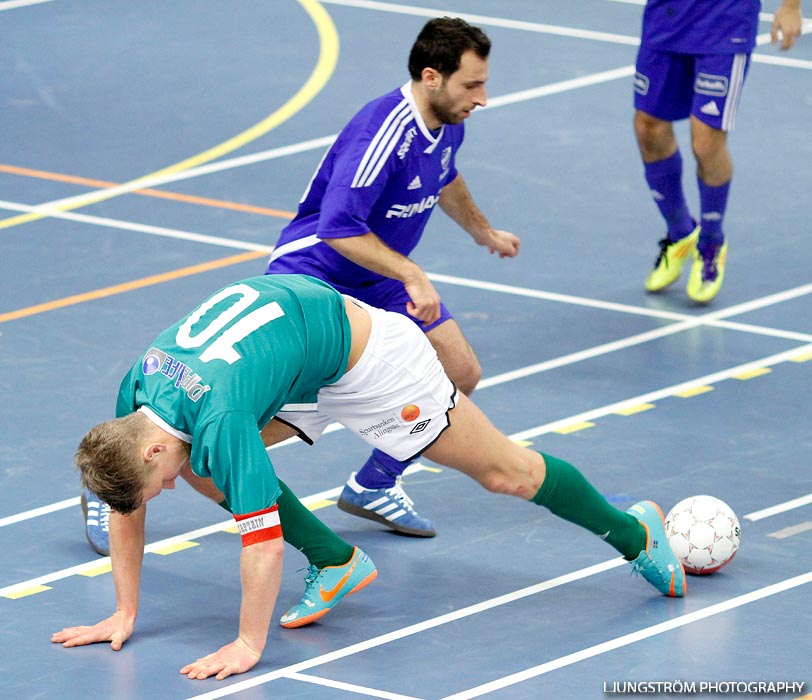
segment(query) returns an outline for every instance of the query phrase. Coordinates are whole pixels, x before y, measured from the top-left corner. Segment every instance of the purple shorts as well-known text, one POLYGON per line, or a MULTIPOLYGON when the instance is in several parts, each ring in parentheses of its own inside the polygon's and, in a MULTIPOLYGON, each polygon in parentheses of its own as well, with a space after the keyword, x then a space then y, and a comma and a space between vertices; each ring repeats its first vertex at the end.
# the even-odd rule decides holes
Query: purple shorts
POLYGON ((671 122, 693 116, 712 127, 727 132, 733 131, 741 91, 750 65, 750 54, 716 54, 694 55, 660 51, 641 46, 637 58, 634 91, 635 108, 656 118, 671 122))

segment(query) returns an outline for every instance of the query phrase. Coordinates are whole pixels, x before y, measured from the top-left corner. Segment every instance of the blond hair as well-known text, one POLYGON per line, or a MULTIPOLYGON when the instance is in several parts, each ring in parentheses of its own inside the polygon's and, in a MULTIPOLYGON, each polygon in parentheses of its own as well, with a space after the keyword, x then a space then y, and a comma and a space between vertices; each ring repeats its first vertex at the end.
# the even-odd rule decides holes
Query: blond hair
POLYGON ((74 459, 83 485, 92 491, 115 511, 125 515, 131 513, 141 506, 144 490, 149 472, 147 462, 142 458, 141 445, 149 427, 149 420, 138 412, 102 423, 90 430, 81 441, 74 459))

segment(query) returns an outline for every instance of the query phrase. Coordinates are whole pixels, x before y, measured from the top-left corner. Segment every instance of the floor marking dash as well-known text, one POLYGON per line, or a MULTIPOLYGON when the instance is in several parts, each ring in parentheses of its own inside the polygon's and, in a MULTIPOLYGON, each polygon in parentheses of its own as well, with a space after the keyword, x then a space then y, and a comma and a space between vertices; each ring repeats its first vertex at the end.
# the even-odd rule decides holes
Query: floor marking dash
POLYGON ((768 536, 777 539, 785 539, 804 532, 812 530, 812 521, 808 521, 787 527, 775 532, 767 534, 768 536))
POLYGON ((683 398, 689 398, 709 392, 714 390, 714 387, 705 385, 706 386, 696 386, 676 392, 674 395, 683 398))
POLYGON ((13 599, 17 599, 25 597, 46 591, 51 590, 51 587, 43 585, 36 585, 31 587, 14 591, 8 593, 4 593, 2 597, 13 599))
POLYGON ((197 542, 186 541, 184 542, 177 542, 163 547, 152 549, 153 553, 161 555, 168 555, 191 548, 199 546, 197 542))
POLYGON ((743 373, 735 375, 734 374, 732 378, 739 380, 747 380, 768 374, 772 372, 772 368, 763 367, 761 368, 755 368, 743 373))
POLYGON ((108 562, 97 567, 83 570, 77 573, 79 575, 89 577, 93 577, 101 575, 108 573, 112 571, 112 564, 108 562))
POLYGON ((630 416, 655 408, 655 404, 649 403, 642 403, 640 404, 628 406, 615 411, 615 415, 630 416))
POLYGON ((594 427, 594 423, 588 421, 584 421, 564 426, 553 431, 558 434, 566 435, 575 432, 594 427))

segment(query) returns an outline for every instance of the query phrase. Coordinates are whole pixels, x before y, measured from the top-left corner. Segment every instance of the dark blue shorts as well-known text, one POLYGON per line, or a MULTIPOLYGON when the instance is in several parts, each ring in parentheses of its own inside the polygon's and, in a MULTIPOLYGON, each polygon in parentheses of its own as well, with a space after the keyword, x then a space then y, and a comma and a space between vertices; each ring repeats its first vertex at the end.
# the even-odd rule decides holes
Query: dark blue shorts
POLYGON ((663 120, 671 122, 693 116, 712 127, 727 132, 732 132, 742 88, 750 65, 750 54, 718 54, 692 55, 661 51, 641 46, 638 53, 634 85, 636 109, 663 120))

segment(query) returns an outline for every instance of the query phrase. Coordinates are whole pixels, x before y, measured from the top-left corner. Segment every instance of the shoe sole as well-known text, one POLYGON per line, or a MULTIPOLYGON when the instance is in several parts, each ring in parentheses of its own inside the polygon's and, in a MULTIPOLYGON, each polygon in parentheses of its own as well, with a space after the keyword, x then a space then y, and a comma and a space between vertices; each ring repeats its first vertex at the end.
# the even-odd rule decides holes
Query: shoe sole
POLYGON ((83 520, 85 528, 86 539, 93 549, 101 556, 110 556, 110 552, 100 549, 94 544, 89 535, 87 529, 87 523, 88 507, 85 493, 83 492, 80 499, 83 515, 83 520))
POLYGON ((348 502, 340 498, 337 505, 340 510, 359 517, 365 518, 384 525, 398 533, 412 536, 429 538, 436 536, 436 530, 423 530, 401 525, 396 522, 388 520, 374 512, 348 502))
MULTIPOLYGON (((330 612, 335 607, 335 603, 332 607, 327 607, 312 614, 304 617, 297 618, 289 622, 280 622, 280 626, 290 629, 302 627, 310 624, 322 618, 330 612)), ((377 578, 377 568, 370 573, 351 590, 336 602, 336 604, 348 596, 364 588, 371 583, 377 578)))

